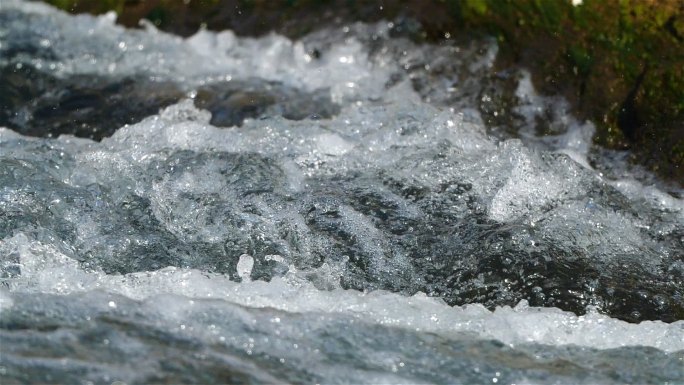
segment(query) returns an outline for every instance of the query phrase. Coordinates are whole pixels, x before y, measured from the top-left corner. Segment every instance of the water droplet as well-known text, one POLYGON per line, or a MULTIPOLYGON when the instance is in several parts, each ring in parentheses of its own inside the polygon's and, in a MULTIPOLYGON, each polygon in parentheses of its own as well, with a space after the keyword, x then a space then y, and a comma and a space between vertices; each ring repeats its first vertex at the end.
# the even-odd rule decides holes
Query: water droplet
POLYGON ((246 254, 242 254, 239 258, 237 265, 237 274, 243 281, 248 282, 251 280, 251 275, 254 263, 254 259, 250 255, 246 254))

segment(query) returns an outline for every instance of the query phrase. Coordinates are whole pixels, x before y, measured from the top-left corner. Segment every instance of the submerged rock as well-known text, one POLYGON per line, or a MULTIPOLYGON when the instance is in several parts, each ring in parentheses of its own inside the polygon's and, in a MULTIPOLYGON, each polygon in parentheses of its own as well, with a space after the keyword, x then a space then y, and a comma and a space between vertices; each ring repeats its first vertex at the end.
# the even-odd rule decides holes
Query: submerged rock
MULTIPOLYGON (((143 77, 128 77, 121 79, 113 79, 103 76, 73 76, 66 79, 59 79, 49 74, 24 65, 10 65, 0 69, 0 87, 5 91, 0 98, 0 124, 25 135, 55 137, 65 134, 97 140, 110 136, 118 129, 125 125, 135 123, 169 105, 177 102, 185 96, 178 84, 170 81, 153 81, 143 77)), ((281 116, 294 120, 309 118, 328 118, 338 110, 326 92, 322 91, 311 95, 277 85, 254 81, 219 82, 199 88, 195 104, 212 112, 212 124, 223 127, 241 126, 245 119, 269 116, 281 116)))
POLYGON ((151 114, 157 113, 160 108, 178 101, 184 95, 173 83, 152 81, 142 78, 111 79, 99 76, 74 76, 63 80, 29 66, 8 65, 0 68, 0 86, 4 91, 0 99, 0 124, 13 129, 25 135, 55 137, 66 134, 98 140, 108 136, 124 125, 134 123, 151 114))
POLYGON ((330 99, 329 90, 320 90, 310 94, 296 89, 285 87, 276 83, 266 83, 253 80, 249 81, 233 81, 213 84, 199 88, 195 98, 195 104, 199 107, 207 110, 212 113, 211 125, 223 127, 241 126, 244 120, 272 116, 282 116, 287 119, 293 120, 329 118, 339 112, 339 108, 330 99))

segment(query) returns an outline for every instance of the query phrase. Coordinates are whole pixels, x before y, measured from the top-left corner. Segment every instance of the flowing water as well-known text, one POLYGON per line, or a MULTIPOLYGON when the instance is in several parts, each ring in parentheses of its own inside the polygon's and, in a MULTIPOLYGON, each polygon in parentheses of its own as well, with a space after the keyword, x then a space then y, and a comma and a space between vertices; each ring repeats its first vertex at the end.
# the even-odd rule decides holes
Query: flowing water
POLYGON ((240 38, 229 32, 201 31, 185 40, 147 26, 132 31, 114 24, 114 16, 70 16, 40 3, 8 0, 0 1, 0 127, 0 174, 0 382, 122 383, 684 383, 684 203, 681 190, 628 163, 629 154, 598 149, 591 144, 594 125, 574 119, 562 98, 538 96, 524 70, 495 71, 496 42, 485 39, 428 45, 411 41, 411 23, 356 24, 312 33, 296 42, 274 34, 259 38, 240 38))

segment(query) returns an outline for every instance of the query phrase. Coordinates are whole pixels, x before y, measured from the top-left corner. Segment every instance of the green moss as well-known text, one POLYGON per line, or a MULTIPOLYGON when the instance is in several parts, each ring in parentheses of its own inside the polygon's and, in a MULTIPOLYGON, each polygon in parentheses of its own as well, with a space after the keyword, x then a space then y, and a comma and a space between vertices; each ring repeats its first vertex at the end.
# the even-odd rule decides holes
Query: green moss
MULTIPOLYGON (((544 92, 564 94, 575 105, 577 113, 598 123, 599 127, 597 142, 612 147, 630 145, 639 153, 647 155, 647 163, 668 176, 684 179, 684 160, 677 156, 684 145, 684 47, 684 4, 677 0, 648 1, 644 0, 584 0, 583 4, 575 7, 567 0, 483 0, 478 5, 484 12, 459 12, 467 28, 486 31, 498 37, 502 44, 502 66, 519 63, 532 69, 537 86, 544 92)), ((471 1, 450 0, 457 7, 471 9, 471 1)))
POLYGON ((166 10, 162 7, 154 7, 146 16, 146 18, 152 22, 157 26, 160 26, 166 23, 168 19, 168 16, 166 10))
POLYGON ((593 65, 593 60, 592 55, 588 52, 586 48, 578 45, 571 45, 568 51, 568 58, 570 63, 573 67, 573 71, 577 73, 577 75, 584 76, 588 75, 593 65))
POLYGON ((464 17, 468 18, 472 16, 481 16, 486 14, 488 9, 488 2, 485 0, 465 0, 463 3, 463 11, 462 13, 464 17))

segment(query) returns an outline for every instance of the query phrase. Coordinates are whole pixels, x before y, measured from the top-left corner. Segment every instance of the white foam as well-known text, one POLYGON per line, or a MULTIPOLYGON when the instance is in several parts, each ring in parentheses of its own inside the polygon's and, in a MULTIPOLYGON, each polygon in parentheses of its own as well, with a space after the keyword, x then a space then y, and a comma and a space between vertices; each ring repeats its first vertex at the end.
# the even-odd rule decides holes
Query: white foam
POLYGON ((237 265, 237 274, 243 281, 248 282, 251 280, 250 275, 251 275, 254 263, 254 259, 250 256, 246 254, 242 254, 239 258, 237 265))
MULTIPOLYGON (((181 307, 189 298, 219 300, 254 308, 272 308, 293 313, 314 313, 350 315, 369 322, 430 333, 437 333, 447 337, 465 333, 473 333, 481 338, 493 338, 509 345, 532 343, 555 345, 574 345, 602 349, 630 346, 648 346, 671 352, 684 349, 684 320, 668 324, 658 321, 648 321, 632 324, 593 312, 581 317, 553 308, 530 308, 524 300, 515 308, 501 307, 492 312, 479 305, 449 307, 438 299, 428 297, 421 293, 408 297, 383 291, 367 293, 338 289, 323 291, 316 288, 292 268, 285 278, 276 278, 269 282, 260 281, 236 283, 224 276, 195 270, 170 267, 155 271, 120 275, 107 275, 98 271, 85 272, 73 261, 52 247, 29 239, 22 233, 0 242, 2 253, 18 253, 22 269, 22 276, 10 283, 12 291, 50 293, 65 295, 100 290, 123 295, 133 299, 154 303, 157 296, 172 294, 181 307)), ((238 270, 243 279, 249 275, 254 260, 249 256, 242 256, 240 260, 238 270)), ((7 296, 0 291, 0 310, 12 306, 11 301, 3 300, 7 296)))
POLYGON ((550 97, 538 95, 533 85, 531 75, 528 71, 522 70, 515 93, 519 101, 519 105, 514 108, 515 112, 523 116, 526 125, 521 129, 521 135, 528 139, 545 143, 549 147, 559 152, 566 154, 585 168, 591 169, 587 157, 592 144, 592 139, 596 130, 594 124, 588 121, 580 122, 570 113, 570 107, 567 101, 559 97, 550 97), (551 114, 550 124, 560 133, 548 133, 540 138, 536 136, 535 128, 538 119, 549 121, 549 117, 544 114, 551 114))
MULTIPOLYGON (((134 76, 147 75, 157 79, 173 80, 192 88, 209 82, 256 78, 274 81, 306 90, 329 89, 334 102, 357 98, 361 95, 379 94, 388 78, 388 71, 370 61, 365 47, 353 37, 336 41, 317 59, 312 59, 303 43, 273 34, 260 38, 237 38, 231 30, 218 33, 201 30, 186 39, 158 31, 148 24, 146 30, 127 29, 115 24, 116 15, 112 12, 97 17, 86 15, 74 17, 55 11, 47 5, 13 0, 0 3, 0 10, 18 9, 25 14, 32 14, 43 18, 39 28, 18 21, 10 27, 16 33, 28 28, 24 34, 38 41, 49 42, 57 60, 38 59, 33 63, 43 68, 53 68, 55 75, 92 74, 111 76, 134 76)), ((369 28, 369 33, 382 34, 386 27, 369 28)))
POLYGON ((567 188, 562 180, 555 175, 541 170, 535 166, 539 163, 532 159, 533 154, 528 153, 518 141, 510 141, 503 144, 502 149, 511 154, 511 161, 513 165, 511 173, 503 187, 498 190, 492 200, 489 212, 491 218, 498 221, 510 221, 538 207, 546 205, 552 201, 558 199, 567 188))

